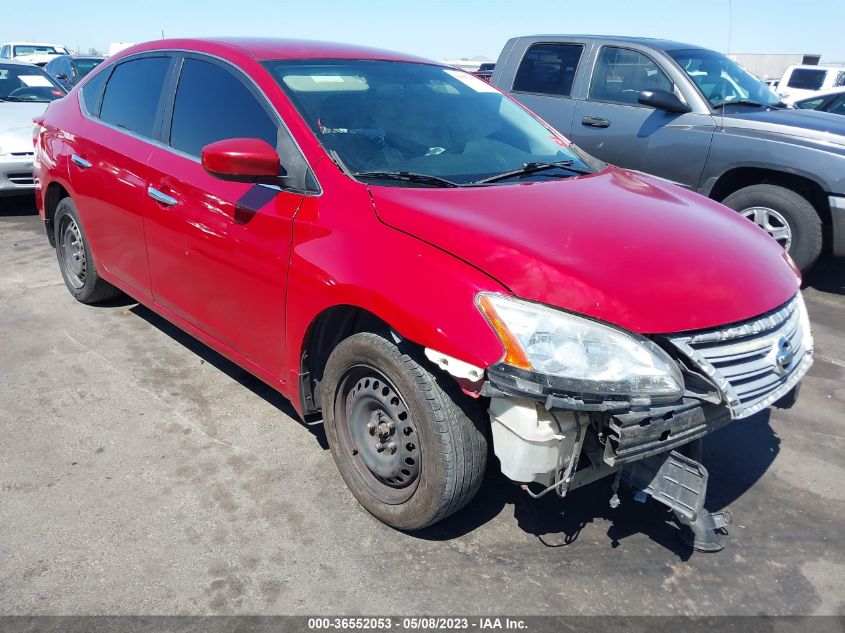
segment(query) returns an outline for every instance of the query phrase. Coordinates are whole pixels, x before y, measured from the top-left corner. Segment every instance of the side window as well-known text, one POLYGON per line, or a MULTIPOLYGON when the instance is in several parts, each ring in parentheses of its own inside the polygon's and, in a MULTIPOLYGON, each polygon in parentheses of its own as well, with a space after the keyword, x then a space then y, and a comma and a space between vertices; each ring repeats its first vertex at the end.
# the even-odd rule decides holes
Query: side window
POLYGON ((834 83, 834 87, 840 87, 845 86, 845 72, 839 72, 836 78, 834 83))
POLYGON ((829 105, 827 111, 832 113, 841 115, 845 115, 845 95, 841 95, 829 105))
POLYGON ((99 115, 103 121, 146 137, 153 137, 155 129, 156 119, 163 85, 171 61, 169 57, 149 57, 129 61, 119 64, 112 73, 105 88, 99 115))
POLYGON ((590 85, 589 99, 637 105, 639 93, 644 90, 659 90, 673 91, 674 85, 651 58, 634 50, 606 46, 601 49, 590 85))
POLYGON ((819 97, 817 98, 800 101, 795 103, 795 107, 799 109, 815 109, 819 108, 824 100, 824 97, 819 97))
POLYGON ((521 62, 516 75, 513 86, 513 91, 565 96, 570 96, 578 64, 583 50, 583 46, 574 44, 550 44, 535 44, 530 47, 521 62))
POLYGON ((0 51, 0 58, 7 58, 9 55, 9 47, 8 45, 4 45, 0 51))
POLYGON ((255 96, 233 73, 216 64, 189 58, 183 63, 175 98, 170 135, 170 146, 198 158, 204 146, 215 141, 232 138, 257 138, 267 141, 273 148, 277 146, 277 125, 255 96))
POLYGON ((103 90, 106 81, 109 76, 109 69, 104 69, 103 71, 91 77, 83 86, 81 92, 85 107, 90 115, 97 117, 99 116, 100 107, 102 99, 103 90))

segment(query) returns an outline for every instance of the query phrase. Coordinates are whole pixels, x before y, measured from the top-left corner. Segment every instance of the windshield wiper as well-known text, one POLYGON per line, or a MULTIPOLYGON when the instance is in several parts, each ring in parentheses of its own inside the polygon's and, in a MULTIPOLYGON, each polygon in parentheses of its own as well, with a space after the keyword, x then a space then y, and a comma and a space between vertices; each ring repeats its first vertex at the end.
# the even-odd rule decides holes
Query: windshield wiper
POLYGON ((461 185, 452 181, 435 176, 404 171, 371 171, 367 172, 353 172, 352 176, 358 178, 392 180, 424 184, 440 187, 460 187, 461 185))
POLYGON ((557 168, 564 169, 577 174, 589 174, 594 172, 573 167, 574 160, 565 160, 567 161, 547 162, 527 162, 523 164, 521 168, 492 176, 474 182, 471 184, 484 184, 503 180, 514 177, 519 177, 530 174, 557 168))
POLYGON ((716 105, 714 105, 714 108, 721 108, 728 105, 740 105, 754 107, 769 107, 761 103, 755 101, 742 99, 741 100, 731 101, 726 101, 716 105))

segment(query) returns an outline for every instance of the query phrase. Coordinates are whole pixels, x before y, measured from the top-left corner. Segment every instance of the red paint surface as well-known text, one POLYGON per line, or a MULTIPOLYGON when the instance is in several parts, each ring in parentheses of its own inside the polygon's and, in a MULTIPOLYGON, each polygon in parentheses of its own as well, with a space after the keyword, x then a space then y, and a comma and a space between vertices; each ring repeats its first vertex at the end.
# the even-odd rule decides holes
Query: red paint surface
POLYGON ((76 90, 49 106, 37 145, 38 207, 43 218, 49 184, 58 183, 74 198, 99 268, 108 280, 281 391, 299 408, 298 379, 302 351, 312 323, 324 310, 343 304, 370 310, 409 340, 483 367, 501 359, 502 346, 474 305, 479 290, 506 292, 594 317, 641 333, 673 332, 735 322, 764 312, 788 300, 799 283, 774 242, 753 224, 710 200, 657 181, 612 168, 600 174, 550 182, 458 189, 369 187, 342 175, 258 60, 272 58, 370 58, 414 61, 411 57, 339 45, 243 39, 226 41, 164 40, 127 49, 96 69, 100 73, 116 60, 141 50, 180 49, 209 53, 232 62, 252 77, 283 118, 313 169, 323 191, 320 196, 307 196, 217 179, 196 161, 82 116, 76 90), (146 195, 150 185, 178 200, 166 209, 146 195), (74 153, 93 163, 82 171, 69 160, 74 153))

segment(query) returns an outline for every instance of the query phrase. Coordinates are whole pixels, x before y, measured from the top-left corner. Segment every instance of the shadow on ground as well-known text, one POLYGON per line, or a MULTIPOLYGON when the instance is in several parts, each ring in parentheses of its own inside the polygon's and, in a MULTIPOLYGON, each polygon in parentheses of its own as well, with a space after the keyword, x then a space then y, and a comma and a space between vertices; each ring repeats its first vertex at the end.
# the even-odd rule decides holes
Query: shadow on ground
POLYGON ((313 435, 321 448, 327 450, 328 444, 321 424, 305 424, 290 402, 276 390, 209 347, 141 304, 138 304, 124 294, 111 302, 99 304, 101 306, 117 306, 134 304, 130 311, 167 335, 172 339, 270 404, 287 416, 299 422, 313 435))
MULTIPOLYGON (((612 494, 610 477, 572 492, 562 501, 553 492, 538 500, 532 499, 498 472, 494 463, 478 496, 468 507, 443 522, 413 535, 428 540, 447 540, 467 534, 500 514, 507 506, 511 506, 520 527, 548 547, 563 547, 576 541, 584 527, 597 520, 610 521, 611 525, 607 532, 611 547, 617 547, 622 540, 634 534, 643 533, 653 541, 686 560, 693 552, 679 540, 678 527, 672 514, 663 505, 649 499, 645 504, 637 503, 630 492, 620 492, 621 506, 614 510, 608 505, 612 494)), ((712 512, 725 509, 749 489, 766 472, 778 453, 780 442, 769 424, 769 412, 765 411, 748 419, 735 422, 704 439, 703 459, 710 475, 705 507, 712 512)))
POLYGON ((840 295, 845 295, 845 258, 838 258, 834 257, 829 253, 825 253, 818 261, 808 273, 804 276, 804 287, 811 287, 823 292, 840 295))
POLYGON ((35 205, 34 194, 30 193, 21 195, 5 196, 0 197, 0 217, 10 216, 25 216, 38 214, 35 205))

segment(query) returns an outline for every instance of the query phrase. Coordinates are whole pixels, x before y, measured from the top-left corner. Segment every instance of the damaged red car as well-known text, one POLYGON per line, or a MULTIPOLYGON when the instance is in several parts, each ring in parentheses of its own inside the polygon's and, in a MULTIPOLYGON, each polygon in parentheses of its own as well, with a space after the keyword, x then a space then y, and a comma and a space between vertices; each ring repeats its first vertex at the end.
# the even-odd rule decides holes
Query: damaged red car
POLYGON ((690 545, 716 551, 726 516, 703 509, 707 475, 698 455, 699 438, 772 405, 790 406, 812 361, 812 338, 797 271, 778 244, 761 229, 722 205, 662 181, 604 164, 584 152, 499 90, 463 71, 401 54, 332 44, 260 39, 183 40, 139 44, 110 58, 35 122, 37 203, 67 288, 78 301, 92 304, 125 292, 280 391, 306 420, 322 418, 335 463, 356 499, 376 518, 401 530, 417 530, 443 520, 474 498, 489 461, 533 496, 567 493, 607 477, 613 484, 613 506, 619 485, 650 495, 674 510, 690 545))

